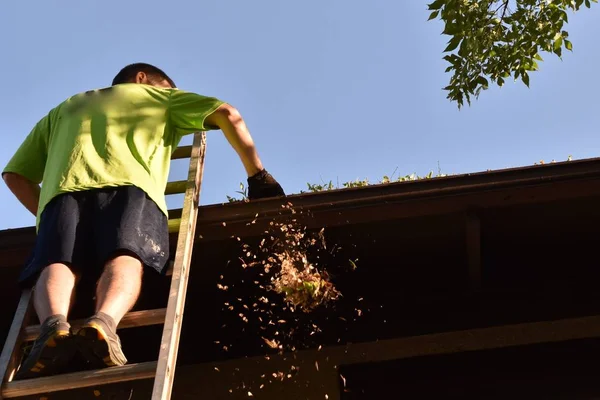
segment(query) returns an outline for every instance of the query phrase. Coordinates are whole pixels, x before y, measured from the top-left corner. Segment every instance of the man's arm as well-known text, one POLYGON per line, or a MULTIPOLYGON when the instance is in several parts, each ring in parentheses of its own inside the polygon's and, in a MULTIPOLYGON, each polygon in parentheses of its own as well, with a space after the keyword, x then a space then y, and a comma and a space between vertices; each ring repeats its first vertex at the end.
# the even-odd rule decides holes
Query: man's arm
POLYGON ((219 127, 240 158, 248 175, 248 199, 254 199, 286 195, 278 182, 264 169, 253 140, 243 119, 237 109, 230 105, 225 103, 206 118, 206 124, 219 127))
POLYGON ((169 104, 169 112, 171 123, 177 139, 184 135, 199 131, 213 130, 220 129, 224 134, 229 143, 238 155, 248 176, 248 199, 254 199, 286 195, 279 184, 267 171, 263 166, 250 133, 240 113, 232 106, 216 98, 204 96, 179 90, 174 90, 170 93, 169 104))
POLYGON ((237 153, 240 158, 249 177, 254 175, 263 170, 263 166, 258 154, 253 140, 243 119, 237 109, 228 104, 223 104, 205 119, 208 125, 217 126, 221 129, 229 143, 237 153))
POLYGON ((18 174, 10 172, 7 172, 2 175, 5 182, 8 187, 18 200, 35 216, 37 215, 40 192, 40 186, 34 183, 28 179, 18 174))
POLYGON ((42 181, 45 169, 47 158, 48 139, 50 131, 50 115, 55 111, 51 110, 48 114, 41 119, 35 126, 19 147, 2 172, 3 179, 10 190, 21 203, 35 216, 37 216, 38 206, 41 189, 39 185, 42 181))

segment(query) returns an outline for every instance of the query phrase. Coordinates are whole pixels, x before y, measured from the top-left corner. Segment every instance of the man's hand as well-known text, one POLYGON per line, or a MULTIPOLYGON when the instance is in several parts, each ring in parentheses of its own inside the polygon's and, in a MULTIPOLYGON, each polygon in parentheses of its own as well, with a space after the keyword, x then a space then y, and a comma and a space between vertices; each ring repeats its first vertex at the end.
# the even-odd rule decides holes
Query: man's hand
POLYGON ((264 169, 263 170, 248 178, 248 197, 250 200, 270 197, 285 196, 285 193, 280 185, 273 177, 273 176, 264 169))
POLYGON ((40 186, 32 182, 28 179, 16 173, 7 172, 3 174, 3 178, 6 184, 11 191, 24 206, 35 216, 37 215, 40 192, 40 186))

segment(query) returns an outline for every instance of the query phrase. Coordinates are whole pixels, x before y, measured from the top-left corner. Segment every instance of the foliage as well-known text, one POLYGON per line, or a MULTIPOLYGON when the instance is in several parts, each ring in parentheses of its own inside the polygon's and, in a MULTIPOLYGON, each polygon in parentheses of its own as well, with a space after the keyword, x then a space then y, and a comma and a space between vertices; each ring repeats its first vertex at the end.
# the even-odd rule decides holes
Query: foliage
MULTIPOLYGON (((370 183, 368 179, 357 179, 353 181, 344 182, 340 186, 339 181, 335 186, 332 180, 326 182, 322 181, 321 183, 307 183, 308 192, 318 192, 349 188, 362 187, 377 184, 387 184, 396 182, 415 181, 415 180, 428 179, 439 177, 451 176, 452 174, 443 174, 438 163, 438 172, 434 175, 434 171, 430 171, 427 175, 420 176, 415 173, 394 178, 397 168, 391 176, 385 175, 377 182, 370 183)), ((236 193, 241 194, 242 198, 240 199, 227 195, 228 202, 249 201, 247 197, 247 189, 242 182, 240 185, 240 191, 236 191, 236 193)), ((533 165, 541 165, 548 164, 544 160, 540 160, 533 165)), ((566 161, 572 161, 573 159, 572 155, 568 155, 566 161)), ((549 163, 552 164, 557 162, 556 160, 552 159, 549 163)), ((300 194, 307 193, 304 191, 299 191, 300 194)))
MULTIPOLYGON (((249 201, 247 193, 247 189, 243 183, 241 181, 239 185, 241 190, 234 192, 239 194, 242 196, 241 200, 245 201, 249 201)), ((240 201, 240 199, 227 195, 228 202, 233 202, 240 201)))
POLYGON ((491 82, 501 87, 510 76, 516 81, 520 78, 525 85, 529 87, 530 80, 529 73, 538 70, 538 61, 543 61, 540 52, 554 53, 561 59, 563 48, 572 52, 573 44, 568 40, 569 34, 562 28, 568 21, 568 12, 578 11, 584 4, 588 9, 595 0, 435 0, 427 6, 431 13, 428 20, 442 20, 444 27, 442 34, 451 36, 443 53, 449 53, 442 58, 450 64, 445 71, 453 73, 448 85, 444 88, 450 101, 456 101, 459 108, 463 106, 465 99, 470 106, 472 97, 477 98, 482 90, 486 90, 491 82))
MULTIPOLYGON (((308 191, 311 192, 316 192, 346 188, 364 187, 373 184, 384 184, 388 183, 410 181, 422 179, 428 179, 434 177, 433 171, 430 171, 426 176, 420 176, 415 173, 399 177, 395 179, 386 175, 384 175, 380 181, 371 184, 368 179, 357 179, 353 181, 344 182, 340 187, 339 183, 335 186, 331 180, 327 183, 315 184, 307 183, 308 191)), ((435 177, 448 176, 445 174, 438 173, 435 177)), ((301 193, 305 193, 302 190, 301 193)))
MULTIPOLYGON (((395 173, 390 176, 384 175, 380 181, 372 183, 367 179, 359 179, 342 183, 340 187, 339 183, 334 185, 333 181, 319 183, 307 183, 308 192, 317 192, 347 188, 352 188, 368 186, 374 184, 384 184, 396 182, 412 181, 422 179, 427 179, 435 177, 449 176, 446 174, 442 174, 440 170, 436 176, 431 170, 426 176, 420 176, 414 173, 394 178, 395 173)), ((240 185, 240 191, 235 192, 242 195, 241 199, 227 195, 228 202, 249 201, 247 197, 247 190, 241 182, 240 185)), ((305 191, 300 191, 300 194, 307 192, 305 191)))

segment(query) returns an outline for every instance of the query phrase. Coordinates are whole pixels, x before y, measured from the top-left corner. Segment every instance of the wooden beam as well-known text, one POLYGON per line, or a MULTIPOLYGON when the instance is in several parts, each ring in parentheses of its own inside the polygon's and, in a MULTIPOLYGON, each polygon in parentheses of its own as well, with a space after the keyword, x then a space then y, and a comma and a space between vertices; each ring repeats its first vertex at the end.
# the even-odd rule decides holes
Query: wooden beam
MULTIPOLYGON (((281 205, 290 201, 296 210, 309 210, 314 217, 306 220, 321 227, 404 218, 449 214, 463 212, 470 207, 491 208, 558 201, 586 197, 600 197, 600 158, 518 168, 378 185, 356 188, 290 195, 283 198, 260 199, 247 202, 228 203, 208 205, 200 208, 198 220, 199 231, 204 241, 225 239, 233 236, 249 236, 263 233, 269 222, 282 213, 281 205), (256 219, 256 224, 246 225, 256 219)), ((35 241, 35 227, 0 230, 0 252, 3 257, 2 267, 21 263, 27 258, 35 241)), ((173 214, 178 214, 180 210, 171 210, 173 214)))
POLYGON ((178 377, 178 386, 174 394, 183 393, 190 398, 206 399, 221 398, 215 395, 215 390, 221 390, 225 398, 228 387, 241 387, 243 383, 252 386, 251 392, 258 398, 286 398, 285 393, 294 393, 297 398, 310 399, 324 399, 326 393, 330 400, 339 398, 339 366, 366 363, 374 363, 425 356, 434 356, 460 353, 470 351, 481 351, 530 345, 600 337, 600 315, 588 317, 526 323, 432 334, 334 346, 325 346, 320 349, 304 350, 292 353, 262 355, 260 356, 182 366, 178 377), (296 377, 271 389, 268 384, 263 390, 258 390, 258 386, 264 382, 260 375, 281 371, 288 371, 293 366, 299 367, 296 377))
MULTIPOLYGON (((21 332, 30 317, 32 306, 31 308, 32 289, 27 289, 22 292, 20 300, 16 309, 14 317, 6 339, 4 345, 0 358, 0 376, 2 380, 2 387, 8 384, 11 380, 18 365, 19 360, 20 348, 23 336, 21 332)), ((0 399, 5 398, 0 390, 0 399)))
POLYGON ((164 328, 162 337, 153 390, 152 400, 170 400, 175 373, 176 362, 183 318, 188 281, 195 236, 200 191, 203 174, 206 145, 206 137, 204 132, 195 134, 191 157, 180 228, 174 262, 164 328))
POLYGON ((578 318, 509 325, 412 337, 384 340, 373 343, 352 344, 345 349, 337 349, 333 357, 338 359, 340 364, 353 364, 365 362, 379 362, 412 357, 448 354, 470 351, 477 351, 562 341, 600 337, 600 316, 578 318))
POLYGON ((336 366, 353 364, 382 362, 408 358, 449 354, 471 351, 479 351, 582 339, 600 338, 600 315, 591 316, 548 321, 533 322, 431 334, 333 346, 312 349, 278 355, 270 355, 267 361, 261 356, 201 364, 211 368, 217 367, 221 370, 264 362, 274 364, 287 358, 299 362, 306 359, 324 361, 336 366))
POLYGON ((481 223, 477 214, 473 212, 467 212, 466 217, 466 224, 465 228, 466 236, 466 248, 468 272, 471 286, 474 291, 479 291, 482 287, 482 270, 481 247, 481 223))
MULTIPOLYGON (((269 228, 269 222, 294 218, 309 228, 321 228, 399 219, 464 213, 474 207, 481 209, 498 208, 529 204, 540 204, 575 199, 588 198, 594 202, 600 195, 600 178, 593 180, 558 182, 549 181, 536 185, 522 187, 489 189, 477 188, 470 192, 461 192, 440 191, 427 197, 423 192, 419 193, 422 197, 410 194, 396 194, 380 198, 358 198, 351 200, 335 200, 332 194, 338 194, 341 199, 343 193, 328 193, 333 197, 331 202, 315 202, 319 197, 306 195, 292 196, 282 199, 268 199, 245 203, 233 203, 222 206, 211 205, 202 207, 199 211, 199 221, 198 232, 203 241, 220 240, 236 236, 244 237, 260 235, 269 228), (281 204, 290 201, 298 213, 293 216, 281 208, 281 204)), ((367 195, 367 188, 361 193, 362 188, 350 193, 367 195)))
POLYGON ((89 371, 84 371, 53 376, 31 379, 14 381, 9 383, 3 388, 2 393, 3 399, 50 393, 58 391, 88 387, 92 387, 115 383, 136 380, 153 378, 156 367, 156 362, 152 362, 140 363, 89 371))

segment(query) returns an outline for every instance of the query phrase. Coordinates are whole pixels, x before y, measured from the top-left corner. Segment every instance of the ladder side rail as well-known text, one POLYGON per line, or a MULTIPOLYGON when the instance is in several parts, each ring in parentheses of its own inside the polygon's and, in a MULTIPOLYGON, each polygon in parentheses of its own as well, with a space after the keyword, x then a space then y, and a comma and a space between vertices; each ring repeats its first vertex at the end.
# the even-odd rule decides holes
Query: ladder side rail
MULTIPOLYGON (((4 389, 5 384, 11 381, 17 367, 19 350, 23 339, 23 333, 26 323, 28 322, 33 308, 32 304, 33 288, 23 290, 10 328, 4 344, 2 352, 0 356, 0 376, 2 380, 2 389, 4 389)), ((0 400, 4 397, 0 389, 0 400)))
POLYGON ((194 242, 200 192, 203 174, 206 145, 206 136, 204 132, 196 132, 194 136, 190 165, 178 239, 173 267, 173 271, 166 313, 165 323, 160 348, 152 396, 152 400, 170 400, 173 384, 187 289, 190 268, 194 242))

